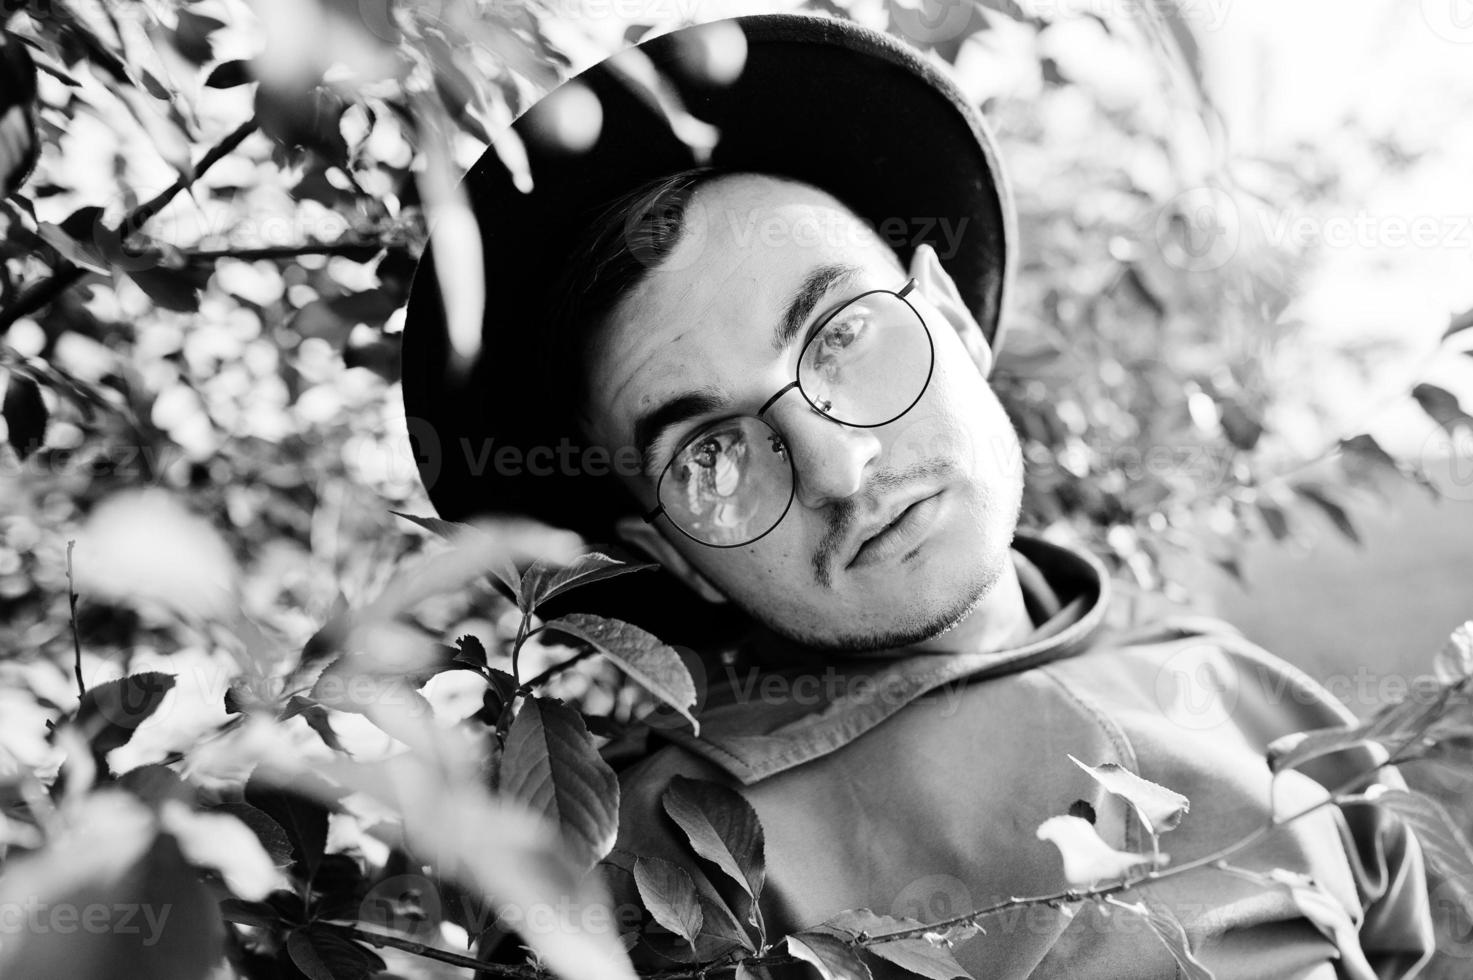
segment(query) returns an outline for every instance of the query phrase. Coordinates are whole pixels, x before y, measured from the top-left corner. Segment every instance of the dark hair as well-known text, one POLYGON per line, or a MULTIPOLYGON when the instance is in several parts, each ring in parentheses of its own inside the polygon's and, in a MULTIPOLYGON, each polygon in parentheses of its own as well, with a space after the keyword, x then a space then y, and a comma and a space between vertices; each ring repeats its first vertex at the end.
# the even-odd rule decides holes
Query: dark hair
POLYGON ((543 376, 552 384, 567 387, 571 374, 576 380, 571 402, 580 410, 586 403, 591 342, 623 299, 675 250, 685 229, 687 209, 696 190, 718 178, 737 172, 711 167, 694 167, 659 177, 613 200, 593 217, 584 235, 574 243, 549 299, 548 341, 544 346, 543 376))

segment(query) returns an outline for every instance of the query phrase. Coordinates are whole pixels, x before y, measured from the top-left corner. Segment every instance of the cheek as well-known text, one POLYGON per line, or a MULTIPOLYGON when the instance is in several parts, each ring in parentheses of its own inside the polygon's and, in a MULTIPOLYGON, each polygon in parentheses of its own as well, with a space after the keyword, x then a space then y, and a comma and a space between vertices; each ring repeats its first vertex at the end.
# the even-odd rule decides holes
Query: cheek
POLYGON ((808 565, 800 542, 796 537, 801 519, 796 503, 780 525, 753 546, 729 550, 701 549, 701 553, 686 552, 686 556, 723 594, 738 599, 759 599, 770 603, 776 597, 790 594, 796 589, 806 590, 812 588, 812 574, 804 572, 808 565))
POLYGON ((938 360, 930 382, 923 397, 912 410, 895 423, 889 447, 887 466, 899 470, 939 459, 949 459, 961 473, 977 475, 993 472, 1015 452, 1016 442, 1010 423, 984 379, 968 359, 944 356, 938 348, 938 360))

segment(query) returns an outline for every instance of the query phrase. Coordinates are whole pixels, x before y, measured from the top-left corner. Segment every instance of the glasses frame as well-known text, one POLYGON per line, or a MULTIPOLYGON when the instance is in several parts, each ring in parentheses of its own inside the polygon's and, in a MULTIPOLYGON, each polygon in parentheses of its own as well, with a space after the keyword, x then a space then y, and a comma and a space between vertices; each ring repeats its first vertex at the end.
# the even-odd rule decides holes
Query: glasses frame
POLYGON ((783 386, 766 400, 754 415, 749 416, 766 426, 787 452, 787 462, 790 469, 790 495, 780 515, 767 530, 748 540, 735 544, 714 544, 702 540, 686 530, 667 513, 660 491, 671 466, 684 450, 700 437, 710 425, 744 417, 744 412, 712 421, 677 447, 662 469, 655 486, 656 506, 641 517, 647 523, 652 524, 663 514, 670 525, 687 538, 706 547, 721 549, 745 547, 760 540, 777 528, 790 510, 796 495, 797 472, 785 435, 762 416, 787 393, 796 388, 814 411, 835 424, 862 429, 877 428, 891 423, 907 414, 922 398, 934 373, 935 361, 934 340, 924 319, 906 297, 917 286, 917 280, 911 276, 899 290, 879 289, 868 290, 849 298, 825 315, 814 327, 799 354, 795 379, 783 386), (808 348, 823 332, 828 323, 843 311, 864 298, 876 294, 888 294, 900 299, 914 314, 928 343, 928 366, 925 380, 910 403, 890 418, 880 422, 864 424, 847 423, 820 408, 803 388, 801 375, 803 360, 808 348))

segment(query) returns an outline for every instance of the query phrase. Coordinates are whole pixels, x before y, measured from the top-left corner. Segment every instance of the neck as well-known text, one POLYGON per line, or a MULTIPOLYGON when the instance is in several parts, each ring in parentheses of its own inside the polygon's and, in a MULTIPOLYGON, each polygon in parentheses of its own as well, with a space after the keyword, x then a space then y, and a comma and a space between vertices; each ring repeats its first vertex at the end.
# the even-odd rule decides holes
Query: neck
POLYGON ((1002 573, 993 586, 954 627, 915 646, 916 650, 926 652, 989 652, 1007 649, 1016 645, 1034 630, 1034 626, 1027 612, 1022 589, 1014 563, 1010 560, 1003 563, 1002 573))

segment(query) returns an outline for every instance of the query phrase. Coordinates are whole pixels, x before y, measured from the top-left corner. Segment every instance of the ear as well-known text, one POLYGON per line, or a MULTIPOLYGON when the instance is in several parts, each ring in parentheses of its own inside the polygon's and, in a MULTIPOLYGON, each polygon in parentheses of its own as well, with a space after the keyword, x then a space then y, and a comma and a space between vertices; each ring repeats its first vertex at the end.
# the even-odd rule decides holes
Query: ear
POLYGON ((641 518, 631 515, 617 519, 614 530, 622 540, 655 561, 708 602, 715 604, 724 604, 729 600, 703 574, 692 565, 658 529, 641 518))
POLYGON ((942 267, 933 247, 927 243, 921 243, 916 248, 910 264, 909 274, 917 281, 917 292, 938 310, 958 335, 983 377, 989 376, 993 364, 993 354, 981 328, 966 305, 949 273, 942 267))

